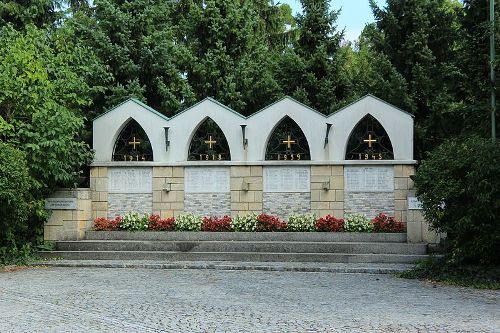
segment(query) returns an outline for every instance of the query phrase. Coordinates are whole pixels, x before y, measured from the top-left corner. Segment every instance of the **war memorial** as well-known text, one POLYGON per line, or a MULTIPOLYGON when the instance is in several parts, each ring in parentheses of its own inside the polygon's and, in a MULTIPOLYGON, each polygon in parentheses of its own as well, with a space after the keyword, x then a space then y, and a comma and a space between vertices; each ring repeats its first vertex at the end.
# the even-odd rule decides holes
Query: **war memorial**
POLYGON ((361 213, 371 218, 381 212, 405 223, 408 242, 435 242, 437 237, 429 232, 415 197, 411 177, 414 173, 416 162, 413 158, 413 119, 410 114, 371 95, 368 95, 326 117, 289 97, 285 97, 247 117, 211 98, 207 98, 170 118, 163 115, 135 99, 130 99, 113 108, 93 121, 93 147, 95 154, 90 173, 90 189, 61 190, 47 200, 47 207, 52 210, 52 215, 45 227, 45 240, 79 240, 91 228, 93 219, 101 217, 111 218, 132 211, 170 217, 188 212, 203 216, 232 216, 251 213, 267 213, 285 219, 291 214, 315 213, 319 216, 331 215, 341 218, 350 213, 361 213))

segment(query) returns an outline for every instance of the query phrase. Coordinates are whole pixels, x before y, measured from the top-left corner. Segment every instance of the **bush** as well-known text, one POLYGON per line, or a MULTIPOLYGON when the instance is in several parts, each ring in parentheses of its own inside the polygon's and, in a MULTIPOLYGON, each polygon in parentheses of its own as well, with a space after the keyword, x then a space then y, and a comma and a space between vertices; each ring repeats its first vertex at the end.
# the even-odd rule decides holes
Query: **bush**
POLYGON ((202 231, 220 232, 224 232, 231 231, 231 217, 229 216, 225 216, 221 218, 213 217, 204 217, 202 223, 202 231))
POLYGON ((187 214, 182 214, 177 217, 175 221, 175 230, 182 231, 199 231, 201 230, 202 222, 202 218, 199 216, 195 215, 191 213, 185 213, 187 214))
POLYGON ((401 222, 397 221, 396 221, 394 217, 389 217, 382 213, 380 213, 372 220, 373 224, 373 232, 383 232, 387 233, 396 232, 403 232, 404 228, 403 224, 401 222))
POLYGON ((130 231, 143 231, 148 229, 149 222, 149 218, 148 214, 142 214, 135 212, 130 212, 126 214, 125 214, 120 224, 120 228, 123 229, 130 231))
POLYGON ((171 217, 172 218, 163 219, 158 215, 151 215, 149 218, 149 223, 148 228, 149 230, 160 231, 170 231, 174 230, 175 226, 175 218, 171 217))
POLYGON ((257 223, 257 215, 255 214, 250 214, 246 215, 238 215, 233 218, 231 222, 231 227, 233 231, 247 232, 251 232, 256 231, 257 223))
POLYGON ((25 158, 25 154, 6 143, 0 142, 0 251, 1 257, 15 257, 17 253, 23 252, 23 244, 28 241, 27 237, 28 229, 28 221, 30 214, 30 192, 32 184, 29 175, 28 167, 25 158))
POLYGON ((287 224, 278 218, 268 214, 261 214, 257 216, 257 218, 256 231, 263 232, 268 232, 285 231, 287 227, 287 224))
POLYGON ((450 247, 450 260, 474 263, 500 263, 500 257, 497 252, 500 247, 500 178, 499 174, 500 156, 500 145, 497 140, 494 144, 489 140, 475 137, 450 140, 437 147, 421 165, 418 170, 415 179, 418 197, 422 203, 424 216, 436 231, 446 233, 450 247))
POLYGON ((346 216, 344 223, 344 230, 350 232, 371 232, 373 228, 373 226, 372 221, 363 214, 357 214, 350 214, 346 216))
POLYGON ((317 231, 326 232, 339 232, 344 231, 344 220, 340 218, 339 219, 329 215, 327 215, 323 218, 321 218, 316 222, 315 227, 316 232, 317 231))
POLYGON ((113 219, 101 218, 96 218, 93 223, 93 229, 97 231, 110 231, 119 230, 122 219, 119 215, 113 219))
POLYGON ((484 265, 456 263, 452 263, 444 257, 431 257, 419 262, 416 267, 398 274, 399 277, 410 279, 416 279, 429 280, 449 284, 484 289, 500 289, 500 267, 497 265, 484 265))
POLYGON ((301 215, 295 214, 293 214, 289 216, 287 226, 287 230, 290 231, 299 231, 303 232, 308 231, 313 231, 315 230, 315 226, 316 220, 317 218, 315 214, 305 214, 301 215))

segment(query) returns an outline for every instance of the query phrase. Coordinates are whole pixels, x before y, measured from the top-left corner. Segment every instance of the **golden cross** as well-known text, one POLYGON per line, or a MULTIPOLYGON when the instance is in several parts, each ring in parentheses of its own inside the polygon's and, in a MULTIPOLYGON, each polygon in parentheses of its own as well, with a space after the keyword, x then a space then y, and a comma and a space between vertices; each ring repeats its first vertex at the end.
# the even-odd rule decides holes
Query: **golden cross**
POLYGON ((136 145, 140 145, 140 141, 136 141, 136 137, 134 135, 133 140, 134 141, 128 142, 129 145, 133 145, 133 150, 136 150, 136 145))
POLYGON ((372 142, 377 142, 377 140, 376 139, 372 139, 372 135, 370 133, 368 139, 363 140, 365 143, 366 141, 371 149, 372 146, 372 142))
POLYGON ((288 135, 288 139, 283 141, 282 142, 282 143, 286 143, 287 144, 287 148, 290 149, 291 149, 291 144, 295 144, 296 143, 295 140, 291 140, 291 135, 288 135))
POLYGON ((209 148, 212 149, 212 144, 215 144, 216 142, 217 141, 213 140, 211 134, 209 137, 209 140, 205 140, 204 142, 209 145, 209 148))

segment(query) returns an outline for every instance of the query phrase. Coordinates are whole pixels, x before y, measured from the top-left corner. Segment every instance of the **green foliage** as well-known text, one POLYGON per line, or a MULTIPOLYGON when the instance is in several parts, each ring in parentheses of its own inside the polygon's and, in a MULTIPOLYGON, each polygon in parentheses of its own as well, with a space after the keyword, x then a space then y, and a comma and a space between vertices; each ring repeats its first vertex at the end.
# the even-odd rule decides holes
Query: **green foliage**
POLYGON ((231 222, 231 224, 232 230, 236 231, 245 232, 251 232, 256 231, 257 223, 257 215, 255 214, 248 214, 246 215, 238 215, 233 218, 231 222))
POLYGON ((500 178, 498 174, 498 167, 500 163, 500 145, 498 141, 493 143, 489 140, 476 137, 451 139, 436 148, 418 169, 415 180, 417 195, 422 203, 425 217, 437 231, 446 233, 451 247, 451 259, 458 261, 489 263, 499 263, 498 249, 500 248, 500 225, 498 219, 500 215, 500 178))
POLYGON ((340 101, 346 98, 346 82, 345 77, 341 71, 342 60, 339 56, 340 43, 343 37, 343 32, 338 32, 336 28, 336 21, 339 15, 339 11, 330 11, 330 1, 324 0, 301 0, 303 13, 297 16, 298 38, 291 48, 280 55, 278 59, 278 70, 276 74, 285 93, 321 112, 327 114, 333 112, 340 101))
POLYGON ((368 36, 375 50, 385 56, 406 81, 412 106, 407 110, 414 113, 416 122, 417 150, 417 156, 422 157, 424 151, 436 146, 445 138, 461 132, 463 121, 461 117, 462 101, 460 90, 460 82, 465 80, 461 65, 458 61, 460 46, 463 36, 459 18, 461 7, 460 2, 449 0, 429 0, 411 1, 389 0, 383 9, 378 8, 374 0, 370 1, 376 21, 376 28, 371 30, 368 36))
POLYGON ((135 212, 130 212, 126 214, 125 214, 119 225, 120 228, 125 230, 132 231, 144 231, 148 229, 149 221, 149 215, 147 214, 142 214, 135 212))
POLYGON ((202 217, 200 216, 195 215, 191 213, 187 213, 179 215, 175 219, 175 230, 180 231, 201 231, 202 223, 202 217))
POLYGON ((33 24, 39 27, 41 27, 54 24, 56 20, 60 17, 59 8, 61 1, 49 0, 29 0, 19 1, 5 0, 0 3, 0 27, 10 23, 18 30, 23 29, 26 25, 33 24))
POLYGON ((398 274, 399 277, 410 279, 416 279, 429 280, 442 283, 483 289, 500 289, 500 268, 496 265, 481 265, 455 264, 451 263, 444 257, 440 258, 436 257, 429 257, 431 258, 419 262, 415 268, 398 274))
POLYGON ((77 46, 62 45, 62 41, 49 39, 45 31, 30 26, 26 26, 26 32, 18 32, 7 26, 0 30, 0 58, 0 117, 2 117, 2 133, 8 142, 24 151, 35 186, 35 195, 42 196, 58 186, 72 186, 79 176, 79 171, 82 166, 91 162, 92 156, 90 149, 85 143, 79 140, 79 135, 83 127, 83 120, 74 110, 90 103, 91 89, 70 64, 84 61, 84 50, 77 46))
POLYGON ((356 213, 354 214, 350 214, 346 215, 344 222, 344 231, 351 232, 371 232, 373 228, 373 224, 371 220, 365 215, 363 214, 356 213))
POLYGON ((22 244, 26 237, 28 225, 28 218, 30 211, 30 204, 31 200, 30 191, 32 184, 30 180, 28 168, 26 161, 25 154, 17 149, 6 143, 0 142, 0 254, 0 258, 15 257, 16 253, 22 249, 22 244))
POLYGON ((290 231, 304 232, 307 231, 315 231, 315 225, 317 218, 318 217, 314 214, 301 214, 303 215, 295 214, 291 214, 288 219, 287 230, 290 231))

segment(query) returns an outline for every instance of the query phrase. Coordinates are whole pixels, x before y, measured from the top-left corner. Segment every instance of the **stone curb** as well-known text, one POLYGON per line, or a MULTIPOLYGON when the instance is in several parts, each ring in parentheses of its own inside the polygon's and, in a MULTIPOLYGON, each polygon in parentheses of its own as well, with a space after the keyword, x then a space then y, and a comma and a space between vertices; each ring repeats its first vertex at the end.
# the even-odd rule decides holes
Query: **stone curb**
POLYGON ((286 272, 317 272, 340 273, 356 273, 379 274, 391 274, 401 272, 410 269, 414 265, 404 265, 392 267, 385 267, 382 265, 375 265, 373 264, 369 267, 350 266, 349 264, 342 266, 311 266, 306 264, 294 266, 290 265, 262 263, 233 263, 229 264, 199 263, 142 263, 108 262, 66 261, 62 260, 60 261, 49 261, 35 262, 30 266, 70 267, 91 268, 122 268, 145 269, 170 269, 174 270, 185 269, 208 270, 237 271, 263 271, 286 272))

